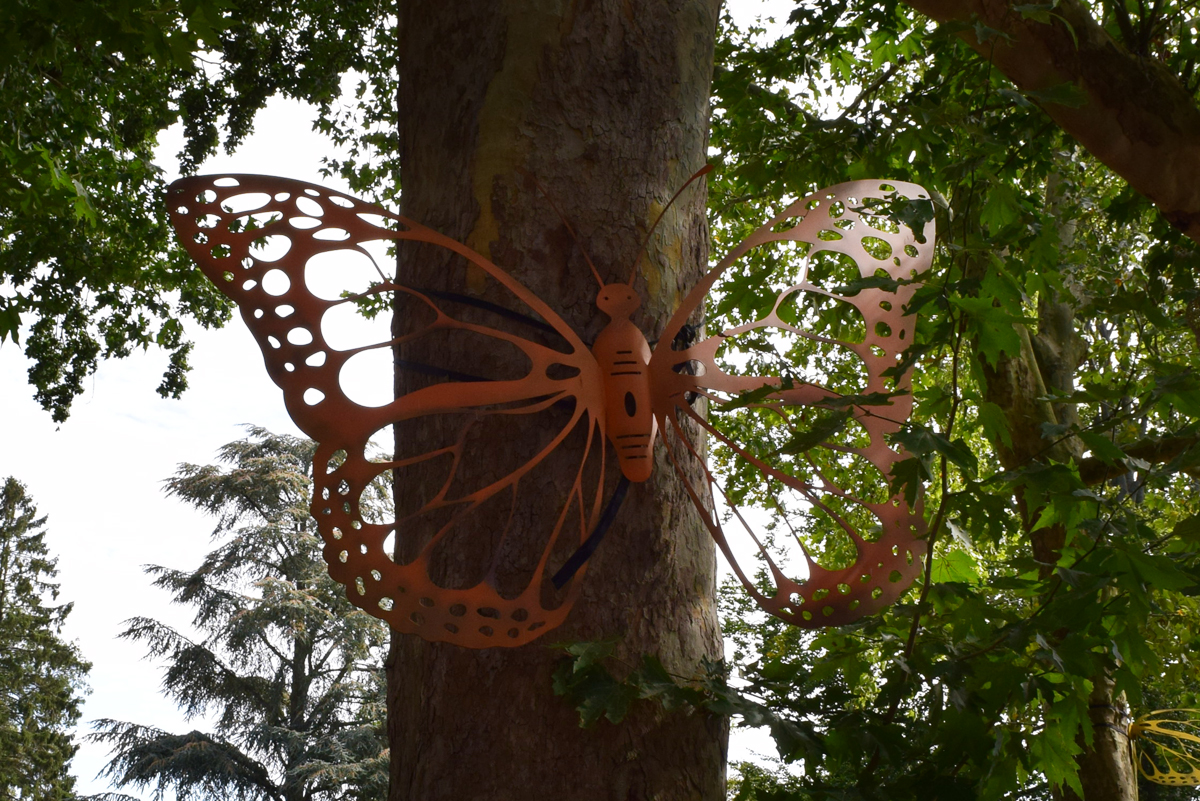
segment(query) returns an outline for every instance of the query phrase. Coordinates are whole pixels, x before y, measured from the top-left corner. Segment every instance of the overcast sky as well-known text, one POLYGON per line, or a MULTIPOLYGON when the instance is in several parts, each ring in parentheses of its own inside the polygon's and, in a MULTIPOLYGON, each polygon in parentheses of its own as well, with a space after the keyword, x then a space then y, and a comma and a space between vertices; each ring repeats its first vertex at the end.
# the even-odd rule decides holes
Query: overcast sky
MULTIPOLYGON (((195 344, 188 389, 182 400, 163 400, 155 392, 167 362, 157 350, 102 364, 65 423, 57 427, 34 401, 25 375, 29 365, 11 341, 0 347, 0 407, 5 413, 6 448, 0 451, 0 478, 11 475, 24 483, 42 515, 48 515, 47 545, 58 561, 61 600, 75 604, 64 631, 93 665, 89 680, 92 690, 83 707, 81 735, 95 719, 114 718, 181 732, 203 726, 202 722, 188 723, 159 691, 162 665, 145 661, 143 646, 117 639, 127 618, 146 615, 186 629, 189 610, 172 606, 166 593, 153 588, 141 568, 149 563, 179 569, 193 568, 212 547, 213 520, 162 494, 162 483, 184 462, 211 464, 219 447, 244 435, 243 424, 262 425, 277 433, 300 434, 285 414, 279 390, 269 381, 254 341, 237 319, 220 331, 188 330, 195 344)), ((316 182, 345 191, 340 183, 319 178, 317 170, 329 143, 311 131, 313 111, 297 103, 275 99, 260 118, 256 130, 234 157, 220 155, 204 165, 204 173, 239 172, 271 174, 316 182)), ((72 766, 82 795, 116 788, 94 778, 107 762, 107 749, 83 743, 72 766)), ((175 178, 175 155, 182 139, 173 131, 161 142, 159 163, 175 178)), ((748 748, 770 750, 762 737, 740 737, 731 748, 731 760, 749 758, 748 748)), ((791 3, 770 3, 784 19, 791 3)))

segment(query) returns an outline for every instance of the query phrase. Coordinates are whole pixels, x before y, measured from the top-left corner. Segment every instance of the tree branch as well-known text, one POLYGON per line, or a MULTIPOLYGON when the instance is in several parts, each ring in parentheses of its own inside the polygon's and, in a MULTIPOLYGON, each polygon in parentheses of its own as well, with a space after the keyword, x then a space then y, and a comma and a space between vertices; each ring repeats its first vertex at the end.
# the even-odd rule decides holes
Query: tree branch
MULTIPOLYGON (((1122 448, 1128 456, 1153 464, 1168 462, 1196 446, 1200 441, 1200 436, 1143 440, 1122 448)), ((1095 457, 1089 457, 1079 461, 1079 475, 1084 484, 1090 486, 1121 476, 1129 471, 1125 465, 1107 463, 1095 457)))
POLYGON ((1200 110, 1178 79, 1156 60, 1137 58, 1107 35, 1079 0, 1061 0, 1048 23, 1024 17, 1001 0, 906 0, 910 6, 940 23, 964 24, 958 35, 991 62, 1022 91, 1043 90, 1070 82, 1082 89, 1088 100, 1077 109, 1049 102, 1042 107, 1052 119, 1096 157, 1157 206, 1166 219, 1188 237, 1200 243, 1200 110))

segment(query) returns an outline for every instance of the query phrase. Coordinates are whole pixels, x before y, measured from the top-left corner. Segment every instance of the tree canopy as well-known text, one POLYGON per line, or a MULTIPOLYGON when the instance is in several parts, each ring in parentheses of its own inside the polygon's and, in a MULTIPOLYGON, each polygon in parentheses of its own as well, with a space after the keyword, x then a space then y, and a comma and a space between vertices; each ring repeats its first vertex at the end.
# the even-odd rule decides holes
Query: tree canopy
POLYGON ((102 359, 127 357, 135 348, 163 347, 171 356, 159 393, 176 397, 185 388, 190 347, 183 323, 217 326, 229 319, 229 308, 173 242, 162 203, 163 169, 152 160, 159 134, 177 121, 185 125, 186 143, 179 160, 184 173, 191 171, 220 145, 233 149, 251 132, 255 115, 275 93, 300 98, 328 110, 341 95, 341 75, 368 66, 375 29, 386 17, 380 3, 256 2, 113 0, 83 3, 12 0, 0 13, 0 103, 6 122, 0 129, 0 341, 17 340, 33 363, 28 374, 36 399, 60 423, 102 359))

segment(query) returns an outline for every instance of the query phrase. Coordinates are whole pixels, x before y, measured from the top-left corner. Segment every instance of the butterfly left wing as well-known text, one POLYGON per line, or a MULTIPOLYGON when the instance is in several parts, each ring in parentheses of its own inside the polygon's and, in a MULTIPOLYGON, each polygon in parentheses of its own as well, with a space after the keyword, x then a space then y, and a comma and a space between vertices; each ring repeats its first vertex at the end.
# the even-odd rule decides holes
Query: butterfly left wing
POLYGON ((929 199, 922 187, 903 182, 857 181, 824 189, 797 202, 734 248, 690 293, 664 329, 650 363, 653 406, 671 458, 709 530, 747 590, 764 610, 802 628, 843 624, 892 604, 920 572, 925 524, 919 499, 913 506, 887 490, 892 467, 901 457, 886 441, 911 414, 910 374, 891 375, 903 350, 912 342, 916 319, 903 311, 916 288, 915 278, 930 268, 934 248, 932 220, 917 224, 918 232, 896 223, 929 199), (703 474, 710 488, 719 493, 765 563, 771 588, 764 588, 744 569, 720 519, 687 475, 703 474), (742 282, 725 284, 722 296, 710 298, 721 332, 691 345, 681 335, 688 320, 736 268, 745 271, 742 282), (763 525, 749 520, 739 507, 752 496, 771 507, 775 517, 763 525), (696 435, 703 430, 715 441, 716 474, 710 467, 696 435), (801 548, 802 557, 787 563, 787 544, 801 548), (692 407, 696 397, 709 404, 707 416, 692 407), (837 285, 855 284, 853 294, 837 285))
POLYGON ((603 409, 595 400, 600 368, 580 338, 534 294, 482 255, 418 223, 358 199, 304 182, 265 176, 231 175, 185 178, 171 185, 167 198, 171 219, 188 253, 225 295, 236 302, 297 427, 316 440, 313 507, 332 576, 347 587, 350 600, 400 631, 470 647, 523 645, 562 622, 578 594, 580 576, 561 589, 550 579, 593 529, 600 515, 604 470, 603 409), (410 263, 436 264, 425 275, 435 286, 421 286, 384 274, 371 247, 412 248, 410 263), (398 488, 396 519, 365 519, 358 499, 383 474, 392 475, 398 488), (385 315, 394 327, 348 343, 339 342, 345 328, 359 320, 356 305, 385 315), (359 402, 346 378, 360 364, 385 381, 381 399, 359 402), (376 459, 369 444, 373 436, 395 440, 403 452, 376 459), (356 261, 367 275, 356 284, 356 261))
POLYGON ((1130 726, 1129 737, 1135 748, 1137 768, 1148 781, 1171 786, 1200 786, 1200 709, 1169 709, 1155 711, 1140 717, 1130 726))

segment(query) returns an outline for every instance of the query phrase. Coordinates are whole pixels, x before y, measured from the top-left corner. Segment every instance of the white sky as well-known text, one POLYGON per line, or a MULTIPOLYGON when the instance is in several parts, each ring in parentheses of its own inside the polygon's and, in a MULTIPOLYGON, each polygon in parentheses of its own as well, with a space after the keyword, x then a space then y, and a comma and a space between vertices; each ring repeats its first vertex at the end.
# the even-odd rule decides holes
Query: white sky
MULTIPOLYGON (((193 568, 212 547, 213 520, 162 494, 162 483, 183 462, 211 464, 219 447, 244 435, 242 424, 258 424, 278 433, 300 433, 286 416, 278 389, 269 381, 255 343, 237 318, 222 331, 188 330, 195 344, 188 389, 182 400, 163 400, 155 392, 167 360, 157 349, 103 364, 61 428, 35 403, 25 373, 29 365, 11 341, 0 347, 0 409, 4 409, 7 448, 0 452, 0 478, 11 475, 23 482, 42 515, 48 515, 47 547, 58 559, 61 600, 75 604, 64 631, 93 665, 89 680, 92 690, 83 707, 81 736, 92 720, 111 717, 183 733, 204 724, 186 722, 173 704, 159 693, 162 665, 145 661, 143 646, 116 639, 126 619, 146 615, 186 629, 189 610, 171 605, 167 594, 152 587, 141 566, 155 564, 180 569, 193 568)), ((233 157, 222 155, 205 164, 202 172, 244 172, 272 174, 316 182, 344 190, 336 181, 323 181, 317 172, 321 155, 330 151, 327 141, 311 131, 312 111, 295 102, 274 100, 261 117, 256 131, 233 157)), ((107 762, 107 749, 83 742, 72 766, 81 795, 118 789, 94 778, 107 762)), ((743 732, 731 742, 730 761, 750 759, 753 752, 774 753, 766 736, 743 732)), ((175 178, 173 156, 182 141, 174 130, 163 140, 159 163, 175 178)), ((754 6, 785 20, 792 3, 776 1, 754 6)))

